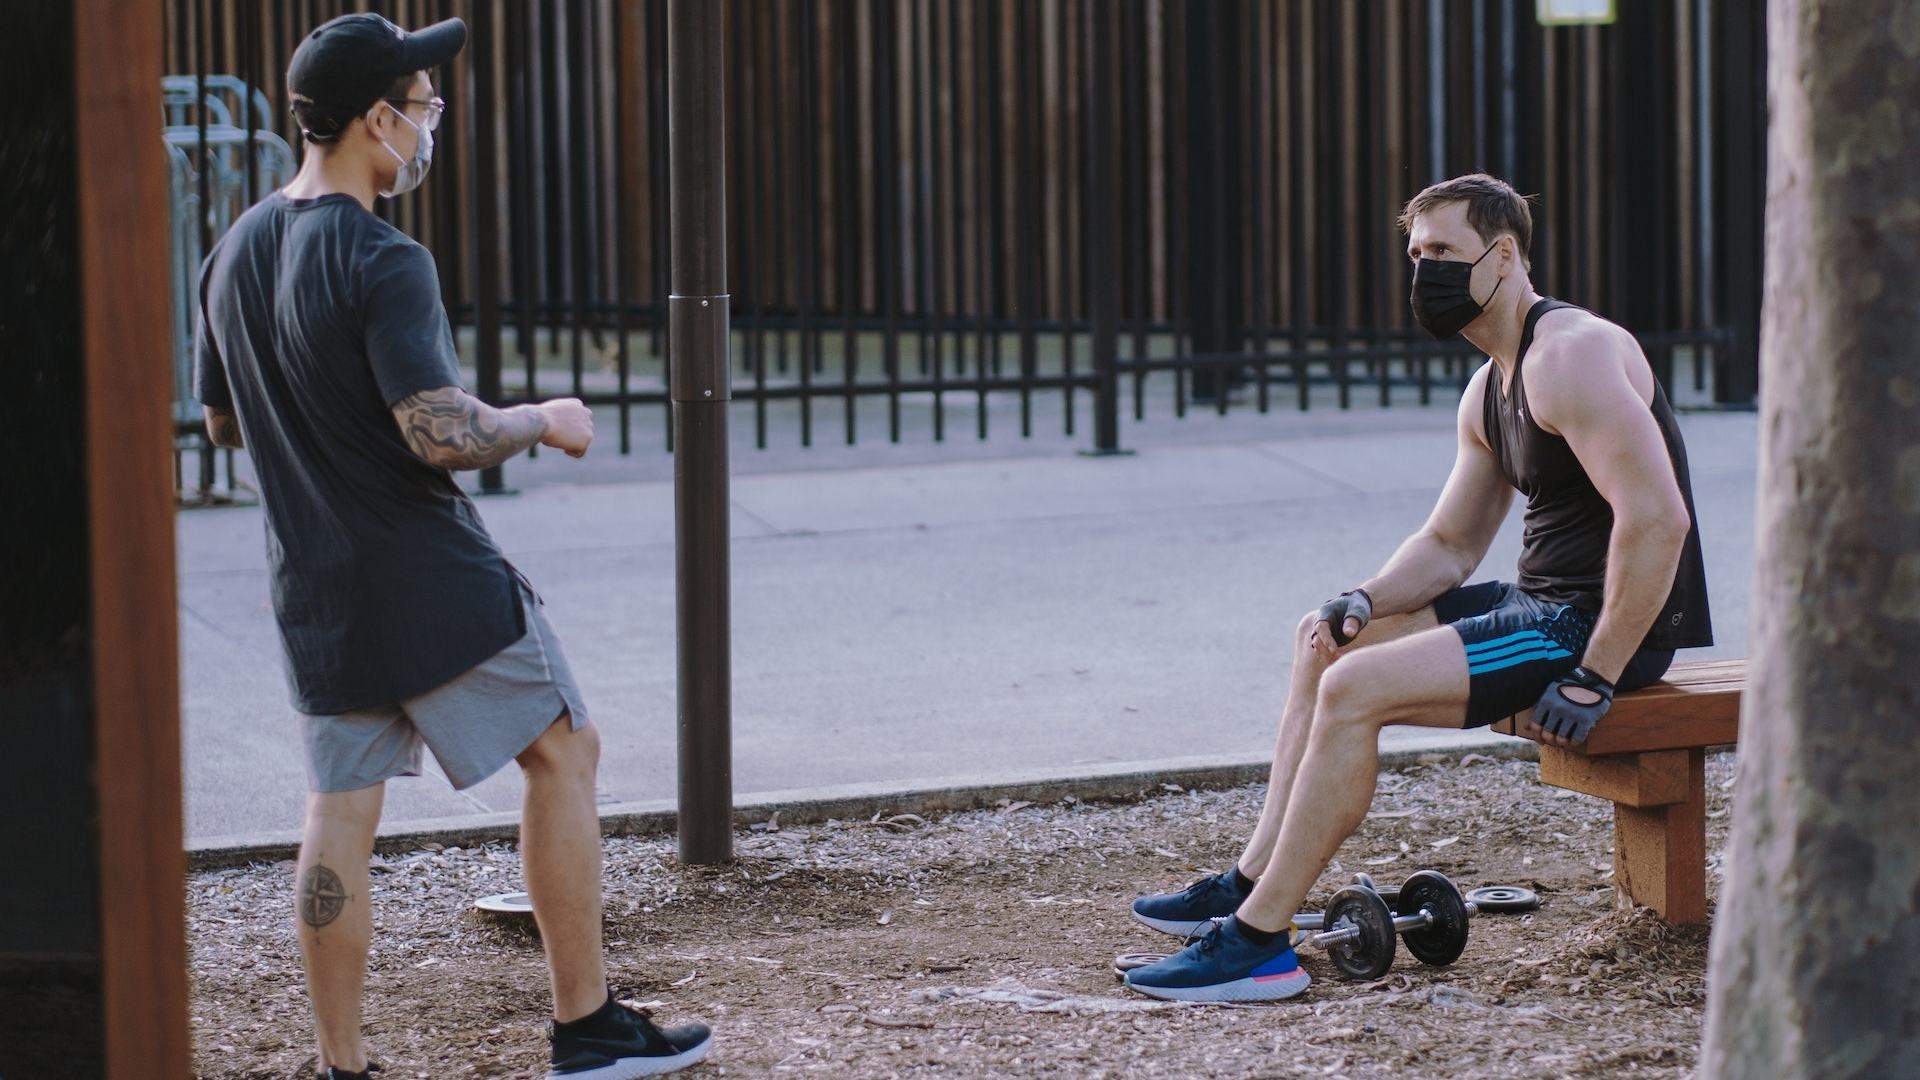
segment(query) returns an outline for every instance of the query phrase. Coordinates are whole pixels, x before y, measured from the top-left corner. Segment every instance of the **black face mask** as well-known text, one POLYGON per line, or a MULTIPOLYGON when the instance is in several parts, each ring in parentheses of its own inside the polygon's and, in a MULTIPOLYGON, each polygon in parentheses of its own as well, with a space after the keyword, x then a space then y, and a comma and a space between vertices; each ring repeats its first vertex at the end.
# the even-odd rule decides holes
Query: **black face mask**
MULTIPOLYGON (((1437 340, 1451 339, 1481 314, 1486 304, 1474 301, 1470 288, 1472 270, 1495 249, 1491 246, 1473 262, 1419 258, 1414 272, 1410 303, 1417 322, 1437 340)), ((1486 299, 1489 304, 1499 287, 1486 299)))

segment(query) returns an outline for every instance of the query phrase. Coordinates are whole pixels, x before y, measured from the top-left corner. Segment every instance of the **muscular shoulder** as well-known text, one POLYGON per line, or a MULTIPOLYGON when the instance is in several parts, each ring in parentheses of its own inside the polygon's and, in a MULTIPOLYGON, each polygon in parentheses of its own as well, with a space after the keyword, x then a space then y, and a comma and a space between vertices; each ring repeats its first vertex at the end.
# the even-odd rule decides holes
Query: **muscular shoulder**
POLYGON ((1643 405, 1651 399, 1652 375, 1635 338, 1624 328, 1585 311, 1559 310, 1541 318, 1522 370, 1527 404, 1535 422, 1551 433, 1562 423, 1573 422, 1595 411, 1619 408, 1637 396, 1643 405), (1623 383, 1634 390, 1630 396, 1619 392, 1623 383))
POLYGON ((1457 415, 1457 427, 1462 434, 1470 436, 1484 446, 1487 442, 1484 411, 1488 382, 1495 366, 1492 360, 1487 360, 1471 375, 1463 392, 1457 415))

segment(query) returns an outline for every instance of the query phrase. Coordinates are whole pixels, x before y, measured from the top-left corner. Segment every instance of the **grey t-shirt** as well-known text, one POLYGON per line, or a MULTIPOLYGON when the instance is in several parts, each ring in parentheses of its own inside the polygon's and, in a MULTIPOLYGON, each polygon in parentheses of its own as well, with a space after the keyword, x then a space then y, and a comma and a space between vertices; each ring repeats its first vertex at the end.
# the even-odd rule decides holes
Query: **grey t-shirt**
POLYGON ((331 715, 399 701, 437 687, 506 648, 525 633, 513 572, 450 472, 424 463, 405 445, 390 406, 415 392, 460 384, 459 371, 433 260, 426 249, 343 193, 299 201, 276 192, 239 217, 202 266, 195 379, 202 404, 234 411, 260 481, 274 599, 295 707, 310 715, 331 715))

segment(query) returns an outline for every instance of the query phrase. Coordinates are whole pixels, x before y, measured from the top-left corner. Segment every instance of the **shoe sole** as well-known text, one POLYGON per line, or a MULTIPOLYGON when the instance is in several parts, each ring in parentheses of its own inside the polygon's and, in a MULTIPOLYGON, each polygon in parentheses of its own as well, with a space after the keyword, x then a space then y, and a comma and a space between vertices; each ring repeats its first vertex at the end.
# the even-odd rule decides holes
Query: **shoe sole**
POLYGON ((635 1080, 635 1078, 665 1074, 681 1070, 698 1063, 706 1057, 712 1046, 713 1040, 711 1034, 706 1040, 677 1054, 668 1056, 623 1058, 603 1066, 576 1072, 562 1073, 550 1071, 546 1080, 635 1080))
POLYGON ((1133 990, 1159 999, 1188 1002, 1247 1002, 1283 1000, 1300 994, 1311 984, 1310 976, 1302 968, 1288 974, 1246 978, 1226 983, 1201 987, 1166 987, 1136 984, 1129 975, 1126 985, 1133 990))
POLYGON ((1143 915, 1130 909, 1130 913, 1136 921, 1154 930, 1177 937, 1188 938, 1205 931, 1218 920, 1210 918, 1195 921, 1191 920, 1164 920, 1143 915))

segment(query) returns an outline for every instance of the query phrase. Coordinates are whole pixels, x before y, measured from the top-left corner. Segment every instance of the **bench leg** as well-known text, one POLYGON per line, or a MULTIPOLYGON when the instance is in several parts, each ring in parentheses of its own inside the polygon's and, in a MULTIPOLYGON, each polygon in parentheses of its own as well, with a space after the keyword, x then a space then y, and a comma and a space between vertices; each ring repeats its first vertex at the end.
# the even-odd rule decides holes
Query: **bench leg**
POLYGON ((1620 804, 1614 806, 1616 899, 1623 907, 1635 904, 1652 908, 1672 924, 1705 923, 1705 803, 1704 749, 1688 750, 1688 797, 1680 803, 1643 809, 1620 804))

